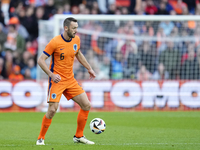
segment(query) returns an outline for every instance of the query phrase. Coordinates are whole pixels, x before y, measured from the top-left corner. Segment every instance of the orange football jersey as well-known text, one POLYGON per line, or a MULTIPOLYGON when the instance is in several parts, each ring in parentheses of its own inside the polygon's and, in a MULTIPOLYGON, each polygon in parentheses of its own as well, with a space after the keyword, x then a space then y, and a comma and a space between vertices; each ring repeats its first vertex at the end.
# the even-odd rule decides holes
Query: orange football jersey
POLYGON ((54 74, 58 74, 61 76, 61 80, 60 82, 66 81, 70 79, 74 78, 73 70, 73 66, 74 60, 76 54, 80 48, 80 38, 77 36, 76 36, 70 40, 68 41, 65 39, 64 38, 62 34, 53 38, 47 45, 44 51, 42 52, 48 56, 52 55, 51 63, 50 64, 49 68, 54 74))

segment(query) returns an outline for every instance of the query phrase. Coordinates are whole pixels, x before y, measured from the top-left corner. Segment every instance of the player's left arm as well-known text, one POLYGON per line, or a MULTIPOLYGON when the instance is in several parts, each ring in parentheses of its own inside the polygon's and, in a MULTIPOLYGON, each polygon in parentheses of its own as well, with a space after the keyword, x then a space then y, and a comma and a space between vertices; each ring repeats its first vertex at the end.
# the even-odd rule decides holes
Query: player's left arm
POLYGON ((94 79, 96 76, 96 75, 92 68, 84 56, 81 52, 80 50, 79 50, 76 55, 75 55, 79 62, 87 69, 89 74, 90 74, 90 79, 94 79))

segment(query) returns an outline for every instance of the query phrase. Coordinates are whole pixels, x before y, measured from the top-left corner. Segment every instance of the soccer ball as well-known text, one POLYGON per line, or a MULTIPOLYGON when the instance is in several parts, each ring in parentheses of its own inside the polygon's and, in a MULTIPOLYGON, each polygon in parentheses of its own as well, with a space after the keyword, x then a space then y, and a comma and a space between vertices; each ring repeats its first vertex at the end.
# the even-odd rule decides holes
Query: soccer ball
POLYGON ((92 132, 96 134, 100 134, 100 133, 104 132, 105 128, 106 128, 106 124, 105 124, 104 120, 103 120, 99 118, 94 118, 90 123, 90 128, 92 132))

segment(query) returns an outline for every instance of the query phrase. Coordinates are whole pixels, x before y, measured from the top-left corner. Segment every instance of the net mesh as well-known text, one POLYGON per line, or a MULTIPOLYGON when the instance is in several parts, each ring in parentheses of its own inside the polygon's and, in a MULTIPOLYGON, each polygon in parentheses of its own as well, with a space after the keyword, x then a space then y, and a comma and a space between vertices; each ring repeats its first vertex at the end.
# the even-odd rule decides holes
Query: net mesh
MULTIPOLYGON (((123 20, 123 15, 121 20, 98 20, 83 20, 78 19, 79 26, 77 35, 80 36, 81 42, 81 51, 93 68, 97 75, 97 80, 120 80, 124 79, 145 80, 152 80, 171 79, 169 80, 185 79, 194 80, 199 79, 200 45, 200 21, 189 20, 185 21, 184 20, 178 21, 166 21, 162 20, 158 21, 145 21, 141 20, 137 21, 123 20)), ((39 26, 40 30, 39 39, 39 54, 43 51, 46 45, 54 35, 52 31, 53 27, 53 23, 41 21, 39 26)), ((86 80, 89 78, 87 70, 75 59, 74 66, 74 74, 76 79, 81 80, 86 80)), ((38 80, 47 79, 47 77, 38 66, 38 80)), ((63 32, 62 23, 66 16, 59 20, 59 33, 63 32)))

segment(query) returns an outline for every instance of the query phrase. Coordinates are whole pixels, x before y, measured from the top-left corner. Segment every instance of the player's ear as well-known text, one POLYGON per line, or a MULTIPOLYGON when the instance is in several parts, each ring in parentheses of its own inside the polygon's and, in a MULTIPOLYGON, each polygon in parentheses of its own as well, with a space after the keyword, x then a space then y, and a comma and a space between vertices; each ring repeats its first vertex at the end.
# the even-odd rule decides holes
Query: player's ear
POLYGON ((64 30, 67 31, 68 29, 68 27, 66 26, 64 26, 64 30))

